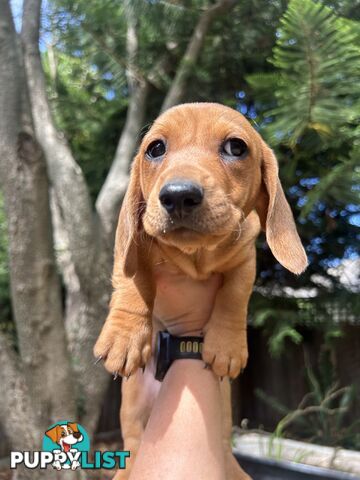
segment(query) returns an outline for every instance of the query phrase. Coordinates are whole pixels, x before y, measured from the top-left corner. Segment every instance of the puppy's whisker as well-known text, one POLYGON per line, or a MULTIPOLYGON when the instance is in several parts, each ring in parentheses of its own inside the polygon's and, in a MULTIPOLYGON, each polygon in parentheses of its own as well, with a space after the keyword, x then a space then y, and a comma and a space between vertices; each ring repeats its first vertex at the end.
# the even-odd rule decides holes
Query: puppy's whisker
POLYGON ((154 237, 151 237, 149 246, 148 253, 150 254, 154 241, 154 237))

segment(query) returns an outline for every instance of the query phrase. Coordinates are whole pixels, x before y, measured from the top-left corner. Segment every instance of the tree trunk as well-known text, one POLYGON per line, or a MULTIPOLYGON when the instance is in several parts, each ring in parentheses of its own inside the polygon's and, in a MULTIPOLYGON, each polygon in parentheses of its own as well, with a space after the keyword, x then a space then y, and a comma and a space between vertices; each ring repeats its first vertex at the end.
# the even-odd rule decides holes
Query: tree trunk
POLYGON ((17 329, 17 338, 25 376, 30 396, 33 400, 34 414, 47 426, 49 422, 65 415, 71 417, 75 412, 75 404, 70 385, 71 372, 62 317, 61 291, 55 263, 48 192, 48 182, 45 163, 41 151, 33 137, 31 118, 28 113, 25 90, 17 48, 16 34, 7 2, 2 2, 1 30, 3 37, 0 43, 0 108, 3 113, 0 120, 0 159, 1 179, 8 224, 11 288, 14 316, 17 329), (58 389, 61 384, 62 398, 54 394, 58 389), (60 362, 63 368, 58 368, 60 362))
POLYGON ((31 105, 37 139, 42 146, 45 154, 60 220, 58 224, 67 240, 67 269, 68 275, 64 274, 64 280, 67 288, 66 301, 66 331, 73 363, 76 377, 71 380, 72 384, 76 383, 76 390, 79 395, 77 399, 80 410, 78 420, 85 414, 89 424, 84 424, 90 435, 96 426, 103 395, 109 378, 103 369, 94 367, 92 349, 106 315, 110 291, 110 278, 112 250, 97 217, 93 214, 87 187, 81 169, 76 163, 68 146, 60 134, 55 129, 46 93, 45 82, 38 45, 41 0, 24 0, 22 42, 24 53, 27 80, 30 94, 31 105))
POLYGON ((82 422, 90 436, 94 433, 97 424, 104 393, 110 380, 108 375, 100 365, 95 365, 92 350, 107 312, 111 288, 109 271, 111 271, 112 249, 104 248, 103 244, 97 247, 98 254, 94 276, 89 283, 89 287, 84 293, 72 262, 68 236, 61 215, 61 210, 57 204, 54 193, 51 194, 51 207, 55 237, 55 249, 57 253, 57 260, 63 279, 66 290, 65 305, 65 323, 69 352, 71 356, 76 381, 74 383, 74 395, 77 399, 79 405, 78 420, 82 422))
MULTIPOLYGON (((7 367, 0 370, 0 382, 3 389, 12 395, 0 395, 0 419, 2 424, 11 443, 13 450, 26 451, 40 450, 44 431, 44 423, 35 416, 33 409, 33 404, 31 400, 31 395, 28 389, 21 363, 12 346, 4 335, 0 335, 0 360, 1 364, 7 367)), ((46 480, 57 480, 56 472, 51 470, 36 471, 27 469, 20 466, 13 474, 13 480, 41 480, 46 478, 46 480)), ((70 480, 75 480, 72 476, 70 480)))

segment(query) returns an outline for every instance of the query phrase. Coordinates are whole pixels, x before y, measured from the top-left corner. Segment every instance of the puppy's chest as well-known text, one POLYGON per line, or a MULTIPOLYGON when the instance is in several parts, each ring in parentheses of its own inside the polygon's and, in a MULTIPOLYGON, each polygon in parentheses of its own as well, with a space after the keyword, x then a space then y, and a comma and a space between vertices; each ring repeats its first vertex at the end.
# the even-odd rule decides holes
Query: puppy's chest
POLYGON ((175 281, 180 278, 189 277, 194 280, 206 280, 214 270, 214 262, 209 258, 205 258, 205 255, 193 256, 184 255, 181 253, 176 253, 172 255, 169 255, 159 252, 154 267, 155 280, 157 281, 164 276, 171 278, 175 281))
POLYGON ((175 280, 175 278, 181 278, 188 277, 191 279, 199 281, 208 279, 212 273, 222 271, 221 267, 223 263, 223 259, 218 255, 206 250, 199 251, 191 255, 185 254, 170 247, 158 247, 154 258, 154 265, 155 279, 158 279, 168 275, 175 280))
POLYGON ((174 264, 165 261, 154 268, 154 273, 156 288, 156 292, 153 313, 154 319, 169 326, 179 321, 189 321, 194 316, 210 315, 211 308, 211 304, 201 307, 200 298, 206 298, 208 289, 212 287, 213 277, 210 276, 206 279, 193 278, 182 271, 174 264))

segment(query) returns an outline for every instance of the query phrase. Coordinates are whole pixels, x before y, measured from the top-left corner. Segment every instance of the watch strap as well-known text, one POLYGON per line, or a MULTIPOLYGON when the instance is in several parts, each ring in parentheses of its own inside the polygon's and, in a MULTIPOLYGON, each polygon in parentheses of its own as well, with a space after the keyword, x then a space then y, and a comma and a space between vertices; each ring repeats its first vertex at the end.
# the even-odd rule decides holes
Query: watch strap
POLYGON ((158 332, 157 345, 157 357, 155 379, 162 381, 170 366, 174 360, 183 359, 202 359, 203 337, 197 336, 185 336, 179 337, 171 335, 169 332, 164 331, 158 332))

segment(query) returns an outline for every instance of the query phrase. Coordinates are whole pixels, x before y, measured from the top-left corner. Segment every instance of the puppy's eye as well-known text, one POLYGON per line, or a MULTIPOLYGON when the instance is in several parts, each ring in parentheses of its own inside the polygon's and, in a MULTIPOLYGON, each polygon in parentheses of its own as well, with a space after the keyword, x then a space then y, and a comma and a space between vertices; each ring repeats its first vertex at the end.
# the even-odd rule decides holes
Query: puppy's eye
POLYGON ((224 156, 229 157, 239 158, 244 157, 248 150, 247 145, 243 140, 235 138, 231 138, 227 140, 226 140, 222 146, 221 151, 221 152, 224 156))
POLYGON ((152 142, 151 142, 149 146, 147 147, 146 152, 146 156, 151 160, 158 160, 164 155, 166 151, 166 147, 164 142, 161 140, 156 140, 152 142))

